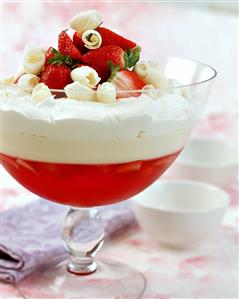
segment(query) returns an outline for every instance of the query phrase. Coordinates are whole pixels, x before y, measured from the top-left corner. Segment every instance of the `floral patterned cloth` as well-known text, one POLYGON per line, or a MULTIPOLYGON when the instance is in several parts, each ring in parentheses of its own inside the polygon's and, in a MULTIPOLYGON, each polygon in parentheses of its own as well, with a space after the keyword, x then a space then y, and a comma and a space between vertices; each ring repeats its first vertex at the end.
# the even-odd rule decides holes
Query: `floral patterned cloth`
MULTIPOLYGON (((67 211, 66 207, 58 204, 43 200, 39 200, 23 207, 13 209, 1 213, 1 225, 3 231, 1 235, 0 246, 0 280, 13 283, 20 280, 33 271, 54 259, 56 262, 62 260, 67 255, 60 236, 60 226, 63 222, 67 211)), ((127 202, 101 208, 102 218, 104 222, 106 237, 111 239, 122 234, 126 231, 135 226, 136 224, 133 214, 127 202)))

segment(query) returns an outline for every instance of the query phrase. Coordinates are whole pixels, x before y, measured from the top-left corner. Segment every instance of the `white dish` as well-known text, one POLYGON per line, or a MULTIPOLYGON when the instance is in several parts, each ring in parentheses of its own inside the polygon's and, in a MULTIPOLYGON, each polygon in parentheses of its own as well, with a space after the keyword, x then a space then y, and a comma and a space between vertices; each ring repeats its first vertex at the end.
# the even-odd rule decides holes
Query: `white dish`
POLYGON ((172 167, 168 170, 168 174, 174 178, 197 180, 206 182, 220 186, 224 186, 228 184, 236 181, 238 172, 238 154, 237 147, 229 144, 223 139, 220 138, 199 137, 195 138, 192 138, 186 145, 184 149, 172 167))
POLYGON ((200 241, 212 235, 216 232, 222 222, 225 211, 229 203, 229 198, 228 194, 219 188, 205 183, 192 181, 180 180, 167 180, 157 182, 133 199, 133 208, 137 219, 142 229, 155 239, 171 246, 184 247, 200 241))

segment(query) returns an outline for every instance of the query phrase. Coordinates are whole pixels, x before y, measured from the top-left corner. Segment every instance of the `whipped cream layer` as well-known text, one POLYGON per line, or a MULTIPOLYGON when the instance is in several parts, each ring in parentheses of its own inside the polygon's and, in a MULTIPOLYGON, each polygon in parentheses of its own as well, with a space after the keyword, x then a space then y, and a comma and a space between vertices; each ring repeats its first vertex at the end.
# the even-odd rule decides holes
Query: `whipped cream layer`
POLYGON ((25 159, 48 162, 65 163, 95 164, 114 163, 120 163, 138 160, 146 160, 161 157, 175 152, 181 149, 185 143, 193 126, 195 117, 190 102, 180 95, 170 94, 163 95, 157 100, 153 100, 145 95, 135 98, 122 99, 112 104, 78 101, 66 99, 56 99, 50 98, 40 103, 34 103, 29 93, 13 90, 3 91, 1 98, 1 152, 8 155, 25 159))

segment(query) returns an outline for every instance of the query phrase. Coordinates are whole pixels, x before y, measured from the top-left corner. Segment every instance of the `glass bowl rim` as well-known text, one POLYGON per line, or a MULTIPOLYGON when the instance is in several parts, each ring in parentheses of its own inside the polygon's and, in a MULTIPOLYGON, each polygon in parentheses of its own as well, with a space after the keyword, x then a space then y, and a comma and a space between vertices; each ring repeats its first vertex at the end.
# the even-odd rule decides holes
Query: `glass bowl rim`
MULTIPOLYGON (((173 58, 182 59, 182 60, 194 62, 194 63, 210 69, 211 70, 213 74, 208 78, 194 83, 171 86, 163 88, 155 88, 151 91, 156 92, 160 92, 177 89, 182 88, 186 88, 203 84, 208 82, 214 79, 217 75, 218 74, 215 68, 208 64, 200 62, 200 61, 192 59, 184 58, 185 57, 172 56, 168 56, 168 58, 173 58)), ((132 93, 138 92, 141 93, 145 93, 149 90, 137 89, 135 90, 117 90, 116 92, 117 94, 132 93)), ((27 87, 14 84, 8 84, 0 83, 0 87, 10 87, 23 88, 27 89, 25 88, 27 87)), ((57 92, 65 93, 65 89, 55 89, 49 88, 50 91, 57 92)), ((34 89, 34 87, 30 88, 27 88, 29 91, 34 89)), ((92 89, 92 91, 96 91, 98 89, 92 89)))

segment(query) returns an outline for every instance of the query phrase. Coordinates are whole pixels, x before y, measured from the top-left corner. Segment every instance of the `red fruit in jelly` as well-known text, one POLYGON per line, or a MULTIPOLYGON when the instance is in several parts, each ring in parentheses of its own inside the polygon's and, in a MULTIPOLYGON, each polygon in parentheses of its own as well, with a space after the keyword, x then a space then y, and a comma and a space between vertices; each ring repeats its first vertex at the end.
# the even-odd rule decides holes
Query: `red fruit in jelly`
POLYGON ((162 174, 176 158, 180 151, 173 154, 150 160, 134 161, 126 163, 90 165, 80 164, 53 163, 45 162, 32 161, 9 156, 0 153, 0 161, 8 172, 20 183, 25 187, 34 193, 46 199, 54 201, 63 204, 81 207, 88 207, 111 204, 127 199, 142 191, 159 178, 162 174))

